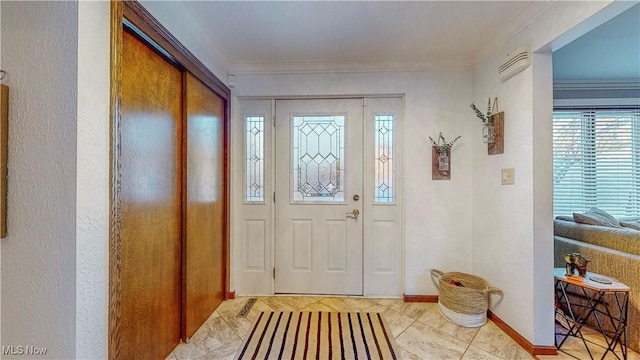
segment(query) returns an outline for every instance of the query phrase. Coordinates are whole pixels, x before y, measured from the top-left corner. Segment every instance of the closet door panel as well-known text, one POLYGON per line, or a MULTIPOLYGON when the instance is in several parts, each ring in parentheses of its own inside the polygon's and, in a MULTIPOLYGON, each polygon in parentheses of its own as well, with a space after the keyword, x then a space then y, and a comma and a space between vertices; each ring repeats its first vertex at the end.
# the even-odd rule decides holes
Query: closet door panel
POLYGON ((121 315, 120 354, 123 359, 147 358, 165 358, 181 340, 181 167, 182 73, 163 58, 131 34, 124 31, 122 67, 122 84, 120 134, 121 154, 120 158, 121 174, 120 182, 121 290, 121 315))
POLYGON ((213 313, 224 297, 224 236, 225 232, 224 199, 224 100, 187 72, 186 79, 186 165, 186 240, 184 245, 185 309, 186 338, 190 338, 206 319, 213 313))

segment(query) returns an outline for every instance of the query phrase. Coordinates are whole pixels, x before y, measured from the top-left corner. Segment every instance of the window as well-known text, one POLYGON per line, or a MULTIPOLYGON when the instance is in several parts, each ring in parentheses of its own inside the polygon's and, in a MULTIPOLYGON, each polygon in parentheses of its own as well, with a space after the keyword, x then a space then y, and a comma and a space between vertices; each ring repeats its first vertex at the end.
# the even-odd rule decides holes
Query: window
POLYGON ((250 115, 245 117, 245 176, 245 192, 244 201, 250 203, 264 203, 264 125, 265 117, 262 115, 250 115))
POLYGON ((640 108, 604 109, 555 109, 553 121, 553 151, 554 215, 569 215, 575 212, 583 212, 592 207, 598 207, 616 216, 623 217, 640 215, 640 108))
POLYGON ((293 149, 292 173, 293 179, 293 202, 344 202, 344 196, 345 136, 345 115, 308 115, 306 116, 293 116, 292 127, 293 149))
POLYGON ((394 136, 394 115, 383 115, 377 114, 375 117, 375 155, 374 196, 374 203, 393 203, 394 199, 393 174, 393 150, 394 144, 393 140, 394 136))

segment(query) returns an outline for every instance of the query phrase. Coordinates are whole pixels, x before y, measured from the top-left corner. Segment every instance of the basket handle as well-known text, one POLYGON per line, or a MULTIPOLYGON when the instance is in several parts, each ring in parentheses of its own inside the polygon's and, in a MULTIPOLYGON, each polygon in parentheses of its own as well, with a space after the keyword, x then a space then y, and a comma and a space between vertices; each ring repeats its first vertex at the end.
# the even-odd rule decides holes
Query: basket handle
POLYGON ((502 289, 501 289, 497 287, 490 286, 483 290, 484 293, 487 294, 491 292, 502 292, 502 289))
POLYGON ((440 280, 440 279, 444 273, 443 271, 436 269, 430 269, 430 272, 432 276, 438 280, 440 280))

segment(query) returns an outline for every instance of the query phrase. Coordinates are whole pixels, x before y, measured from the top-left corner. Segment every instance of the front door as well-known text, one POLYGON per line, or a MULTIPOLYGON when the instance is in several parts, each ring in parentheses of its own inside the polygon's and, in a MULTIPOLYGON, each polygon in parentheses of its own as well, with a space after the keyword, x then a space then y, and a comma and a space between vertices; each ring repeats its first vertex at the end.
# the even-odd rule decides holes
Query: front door
POLYGON ((320 100, 276 100, 275 199, 276 220, 275 239, 275 293, 288 293, 363 295, 363 200, 363 99, 324 99, 320 100))

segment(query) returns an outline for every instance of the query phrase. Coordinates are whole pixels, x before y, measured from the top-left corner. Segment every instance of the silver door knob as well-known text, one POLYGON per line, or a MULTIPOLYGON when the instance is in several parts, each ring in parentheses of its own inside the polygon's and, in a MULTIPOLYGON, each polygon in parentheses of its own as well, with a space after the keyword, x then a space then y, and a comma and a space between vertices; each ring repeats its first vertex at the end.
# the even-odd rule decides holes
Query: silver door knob
POLYGON ((360 213, 358 209, 355 209, 350 212, 345 213, 349 216, 352 216, 357 219, 360 213))

